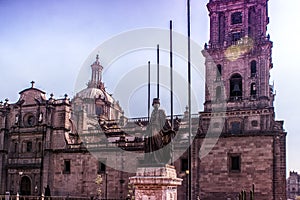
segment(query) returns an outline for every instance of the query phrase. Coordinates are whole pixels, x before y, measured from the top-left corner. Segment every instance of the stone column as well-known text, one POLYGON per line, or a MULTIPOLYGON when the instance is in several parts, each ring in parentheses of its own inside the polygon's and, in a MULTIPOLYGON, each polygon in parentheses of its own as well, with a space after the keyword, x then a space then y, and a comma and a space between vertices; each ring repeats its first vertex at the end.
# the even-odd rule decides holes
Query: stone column
POLYGON ((151 167, 141 167, 137 169, 136 176, 129 178, 131 183, 134 185, 135 191, 135 199, 138 200, 177 200, 177 186, 181 185, 182 179, 177 178, 175 167, 170 165, 163 165, 165 166, 151 167))

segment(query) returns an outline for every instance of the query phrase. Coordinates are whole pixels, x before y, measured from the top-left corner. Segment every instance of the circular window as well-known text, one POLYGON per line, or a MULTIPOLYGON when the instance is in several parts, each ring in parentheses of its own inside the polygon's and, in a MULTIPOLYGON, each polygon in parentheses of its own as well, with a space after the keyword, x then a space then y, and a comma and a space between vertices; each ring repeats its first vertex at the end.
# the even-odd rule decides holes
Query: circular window
POLYGON ((35 116, 31 114, 29 114, 25 116, 24 119, 24 124, 27 126, 34 126, 35 124, 35 116))

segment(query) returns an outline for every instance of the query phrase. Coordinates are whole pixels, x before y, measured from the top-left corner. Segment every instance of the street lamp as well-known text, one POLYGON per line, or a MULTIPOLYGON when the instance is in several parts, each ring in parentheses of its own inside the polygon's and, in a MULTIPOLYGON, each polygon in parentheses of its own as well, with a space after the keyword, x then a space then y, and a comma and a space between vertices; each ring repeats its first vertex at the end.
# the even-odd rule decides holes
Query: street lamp
POLYGON ((21 192, 21 178, 23 174, 23 173, 21 170, 19 173, 19 188, 18 186, 19 189, 18 194, 22 193, 21 192))
POLYGON ((189 191, 189 170, 187 170, 185 171, 186 175, 186 199, 188 200, 189 198, 189 193, 188 195, 189 191))
POLYGON ((108 174, 106 171, 105 173, 105 197, 107 200, 107 193, 108 195, 107 188, 108 190, 107 181, 108 174))

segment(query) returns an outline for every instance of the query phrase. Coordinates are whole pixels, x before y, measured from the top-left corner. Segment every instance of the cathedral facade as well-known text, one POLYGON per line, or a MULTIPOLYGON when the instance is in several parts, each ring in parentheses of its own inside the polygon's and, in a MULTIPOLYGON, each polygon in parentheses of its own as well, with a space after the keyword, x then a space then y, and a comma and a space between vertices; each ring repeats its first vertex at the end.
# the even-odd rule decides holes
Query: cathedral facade
MULTIPOLYGON (((266 31, 269 21, 267 0, 210 0, 207 5, 210 19, 210 37, 202 52, 205 58, 206 76, 206 84, 204 110, 192 118, 192 134, 194 138, 191 148, 192 166, 188 172, 188 156, 186 150, 188 143, 188 110, 174 119, 179 127, 173 142, 174 162, 178 177, 183 179, 183 184, 178 189, 178 199, 185 199, 187 193, 188 173, 191 174, 192 199, 210 200, 225 199, 237 199, 242 189, 248 192, 254 187, 255 200, 275 200, 286 199, 286 133, 283 128, 283 121, 276 121, 273 104, 275 95, 273 89, 269 84, 270 72, 272 68, 272 43, 266 31)), ((102 78, 102 67, 98 55, 91 67, 91 77, 87 88, 77 93, 71 100, 67 95, 61 99, 55 99, 53 95, 47 98, 45 92, 34 87, 34 83, 28 88, 20 92, 19 100, 15 103, 4 102, 0 106, 0 191, 1 195, 10 190, 11 194, 32 195, 40 195, 45 192, 45 188, 50 188, 51 196, 79 196, 88 198, 99 195, 103 198, 122 199, 132 195, 128 177, 135 176, 135 170, 144 158, 144 138, 148 123, 148 118, 131 119, 126 117, 119 102, 106 92, 102 78), (96 183, 101 176, 101 184, 96 183)))

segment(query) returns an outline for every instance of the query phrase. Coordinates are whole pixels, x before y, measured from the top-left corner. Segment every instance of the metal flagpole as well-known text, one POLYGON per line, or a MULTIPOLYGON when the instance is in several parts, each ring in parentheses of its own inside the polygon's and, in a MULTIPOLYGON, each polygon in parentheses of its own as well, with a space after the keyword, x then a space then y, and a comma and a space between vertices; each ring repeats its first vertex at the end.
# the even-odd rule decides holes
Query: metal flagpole
POLYGON ((172 20, 170 20, 170 93, 171 109, 171 127, 173 130, 173 55, 172 38, 172 20))
POLYGON ((191 70, 191 54, 190 35, 191 30, 190 23, 190 0, 187 0, 187 23, 188 41, 188 104, 189 110, 188 114, 189 130, 189 136, 188 140, 189 144, 188 153, 188 168, 189 172, 188 177, 188 199, 191 200, 192 198, 192 165, 191 146, 191 140, 192 132, 191 113, 191 70))
POLYGON ((149 122, 150 119, 150 61, 148 61, 148 124, 150 121, 149 122))
POLYGON ((159 44, 157 44, 157 98, 159 98, 159 44))
MULTIPOLYGON (((172 41, 173 43, 172 30, 172 20, 170 20, 170 98, 171 114, 171 120, 170 118, 171 124, 171 130, 173 130, 173 46, 172 41)), ((171 137, 171 164, 173 164, 173 143, 172 138, 173 140, 173 134, 171 137)))

